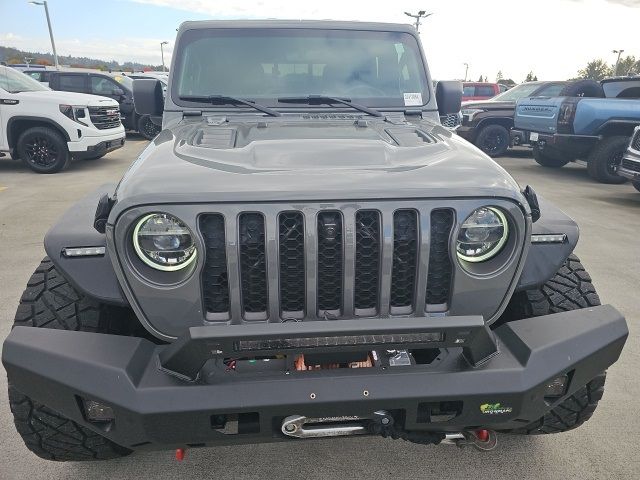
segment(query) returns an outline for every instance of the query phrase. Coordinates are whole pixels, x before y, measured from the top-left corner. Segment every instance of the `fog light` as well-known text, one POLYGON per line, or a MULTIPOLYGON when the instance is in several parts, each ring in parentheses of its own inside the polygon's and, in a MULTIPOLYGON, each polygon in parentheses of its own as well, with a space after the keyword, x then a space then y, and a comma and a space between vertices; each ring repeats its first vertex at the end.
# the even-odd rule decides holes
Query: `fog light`
POLYGON ((545 388, 545 397, 559 397, 565 394, 567 389, 568 383, 568 375, 562 375, 555 378, 548 382, 545 388))
POLYGON ((85 414, 87 421, 94 422, 109 422, 114 420, 115 416, 112 408, 111 407, 94 400, 84 399, 84 406, 85 414))

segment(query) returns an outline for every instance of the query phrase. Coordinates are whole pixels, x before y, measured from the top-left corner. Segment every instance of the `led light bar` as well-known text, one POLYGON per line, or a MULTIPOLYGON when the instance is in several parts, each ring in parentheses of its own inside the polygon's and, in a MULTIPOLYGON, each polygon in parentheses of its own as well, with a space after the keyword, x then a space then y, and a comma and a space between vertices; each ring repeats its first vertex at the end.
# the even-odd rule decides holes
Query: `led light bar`
POLYGON ((443 332, 429 332, 427 333, 393 334, 385 335, 357 335, 335 336, 290 338, 274 339, 242 340, 235 342, 234 346, 236 351, 275 350, 279 351, 303 348, 307 350, 318 348, 350 346, 360 346, 365 345, 373 347, 391 344, 395 345, 427 343, 430 342, 442 342, 444 338, 443 332))
POLYGON ((103 246, 94 246, 92 247, 81 247, 67 248, 63 248, 62 253, 65 257, 75 257, 98 256, 104 256, 107 249, 103 246))
POLYGON ((567 234, 531 234, 531 243, 563 244, 567 242, 567 234))

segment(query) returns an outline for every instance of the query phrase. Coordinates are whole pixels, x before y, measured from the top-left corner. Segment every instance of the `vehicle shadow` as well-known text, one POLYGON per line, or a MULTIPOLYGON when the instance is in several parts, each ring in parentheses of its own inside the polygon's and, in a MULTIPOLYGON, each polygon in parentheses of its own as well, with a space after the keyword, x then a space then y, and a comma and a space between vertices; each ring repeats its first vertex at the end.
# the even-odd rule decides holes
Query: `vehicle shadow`
POLYGON ((507 152, 503 157, 514 158, 525 158, 529 159, 533 157, 531 148, 523 147, 512 147, 514 148, 509 148, 507 152))
MULTIPOLYGON (((433 478, 442 479, 491 478, 495 480, 502 478, 514 478, 514 471, 501 470, 497 464, 510 463, 517 472, 532 472, 536 479, 540 471, 539 438, 501 435, 498 447, 491 452, 480 452, 472 447, 458 448, 451 446, 426 446, 413 444, 405 441, 376 438, 348 439, 327 439, 302 442, 298 441, 264 445, 242 445, 227 447, 188 450, 186 459, 182 462, 176 462, 171 451, 144 453, 138 453, 124 459, 108 462, 108 472, 98 475, 102 478, 140 478, 140 472, 144 472, 144 477, 158 480, 163 478, 216 479, 232 478, 237 479, 254 478, 258 479, 285 478, 289 479, 370 478, 433 478)), ((78 478, 95 477, 97 473, 95 464, 72 464, 78 478)))

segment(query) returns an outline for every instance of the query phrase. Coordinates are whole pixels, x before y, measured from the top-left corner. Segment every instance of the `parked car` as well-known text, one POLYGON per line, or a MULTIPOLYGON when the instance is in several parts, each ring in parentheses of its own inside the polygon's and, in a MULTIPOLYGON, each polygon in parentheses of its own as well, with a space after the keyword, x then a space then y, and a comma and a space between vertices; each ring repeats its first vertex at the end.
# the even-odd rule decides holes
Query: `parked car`
POLYGON ((42 70, 46 69, 46 65, 33 64, 29 64, 26 63, 22 64, 8 64, 7 66, 22 72, 26 70, 33 70, 42 69, 42 70))
POLYGON ((242 444, 289 441, 293 452, 305 438, 374 435, 419 443, 472 445, 484 451, 496 447, 497 431, 526 435, 571 431, 590 418, 603 394, 606 370, 618 359, 628 334, 625 318, 611 306, 601 306, 587 272, 572 252, 578 240, 578 226, 561 211, 519 184, 487 156, 441 126, 438 116, 460 111, 461 83, 440 81, 434 91, 417 31, 410 25, 347 22, 274 20, 185 22, 179 27, 166 99, 158 80, 134 80, 135 106, 140 115, 161 116, 164 128, 117 185, 104 186, 73 207, 45 236, 46 257, 27 285, 2 353, 16 428, 30 450, 45 459, 94 460, 121 457, 137 450, 173 448, 181 459, 186 448, 233 444, 241 456, 242 444))
POLYGON ((500 85, 496 83, 478 82, 463 82, 463 94, 462 101, 479 100, 483 100, 491 98, 500 93, 501 93, 500 85))
POLYGON ((626 151, 620 163, 616 169, 616 173, 622 177, 630 180, 635 189, 640 192, 640 127, 636 127, 633 135, 626 151))
POLYGON ((32 78, 12 68, 0 66, 0 152, 9 152, 14 159, 20 159, 30 168, 39 173, 56 173, 63 169, 71 158, 93 160, 100 158, 109 152, 124 146, 125 134, 121 121, 117 102, 102 97, 77 93, 57 92, 51 90, 32 78))
POLYGON ((166 97, 166 93, 168 84, 168 78, 166 75, 151 73, 143 72, 145 73, 133 73, 125 75, 133 80, 140 79, 157 79, 162 83, 163 93, 166 97))
POLYGON ((92 72, 64 71, 52 71, 49 76, 49 86, 54 90, 87 93, 111 98, 119 103, 123 126, 129 130, 137 131, 148 139, 153 139, 161 129, 154 124, 148 116, 136 114, 133 102, 132 85, 133 80, 122 74, 116 73, 92 72))
POLYGON ((462 102, 462 122, 456 133, 472 143, 492 157, 502 156, 511 145, 519 145, 528 143, 528 138, 521 131, 513 130, 514 123, 513 119, 517 101, 525 97, 545 96, 550 97, 557 96, 564 87, 567 82, 555 81, 535 81, 521 84, 488 100, 480 101, 462 102))
POLYGON ((27 69, 22 71, 24 73, 32 78, 48 87, 49 83, 50 74, 57 70, 45 69, 27 69))
POLYGON ((615 77, 598 83, 589 80, 576 82, 566 86, 558 97, 549 98, 545 97, 524 98, 518 102, 515 117, 515 128, 525 132, 534 146, 533 151, 536 162, 545 167, 558 168, 578 159, 583 159, 587 161, 589 176, 602 183, 621 183, 627 180, 616 173, 616 169, 627 147, 635 126, 640 125, 640 77, 615 77))

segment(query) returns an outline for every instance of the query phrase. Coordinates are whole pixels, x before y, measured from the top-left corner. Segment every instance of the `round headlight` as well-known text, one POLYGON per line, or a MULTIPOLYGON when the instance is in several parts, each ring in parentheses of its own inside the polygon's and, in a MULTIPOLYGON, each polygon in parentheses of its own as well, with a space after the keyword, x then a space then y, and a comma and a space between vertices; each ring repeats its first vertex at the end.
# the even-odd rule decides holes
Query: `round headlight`
POLYGON ((133 232, 133 242, 135 250, 141 260, 152 268, 164 271, 174 271, 182 269, 194 261, 196 257, 196 249, 191 231, 184 223, 174 216, 164 213, 154 213, 140 219, 133 232))
POLYGON ((457 252, 459 258, 468 262, 481 262, 490 259, 500 252, 508 237, 508 222, 504 214, 496 208, 490 207, 483 207, 474 211, 464 222, 461 226, 456 246, 457 252))

